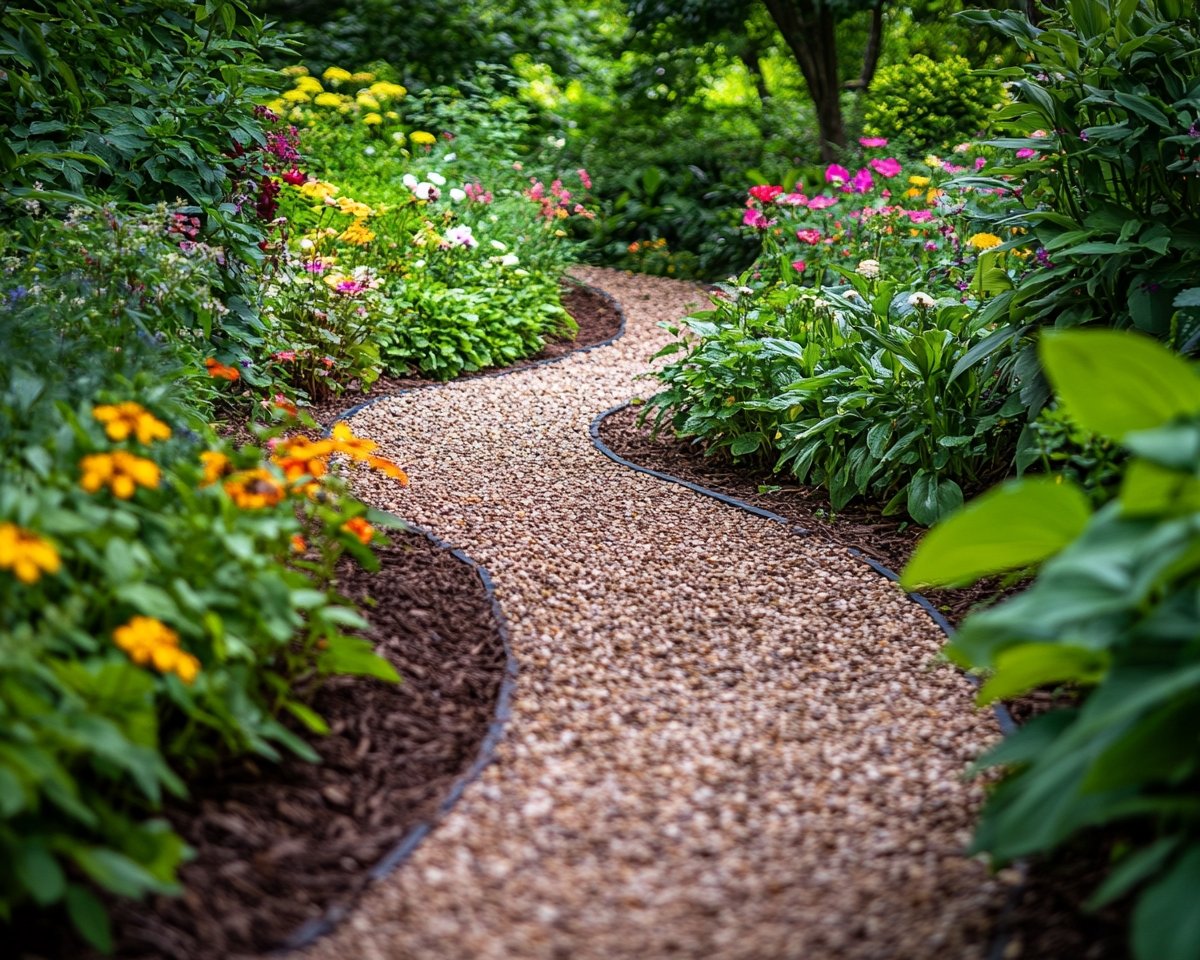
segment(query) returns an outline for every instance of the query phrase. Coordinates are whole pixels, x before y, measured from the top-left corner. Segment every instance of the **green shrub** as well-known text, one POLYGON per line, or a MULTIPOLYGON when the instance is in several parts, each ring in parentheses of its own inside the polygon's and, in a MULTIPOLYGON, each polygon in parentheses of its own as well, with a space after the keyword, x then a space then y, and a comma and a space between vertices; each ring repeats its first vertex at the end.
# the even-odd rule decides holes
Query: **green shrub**
POLYGON ((999 81, 975 72, 967 59, 958 56, 936 61, 921 54, 905 62, 880 69, 870 87, 863 114, 863 132, 868 137, 883 137, 916 151, 944 148, 976 137, 989 126, 991 116, 1004 99, 999 81))
POLYGON ((985 806, 973 846, 1002 863, 1033 854, 1047 855, 1087 830, 1106 826, 1124 838, 1108 878, 1091 900, 1098 906, 1136 890, 1131 937, 1137 960, 1193 960, 1200 952, 1195 898, 1200 872, 1200 627, 1200 377, 1190 365, 1147 338, 1119 331, 1064 331, 1042 336, 1042 360, 1061 402, 1082 427, 1121 445, 1129 454, 1117 500, 1092 513, 1084 492, 1060 477, 1017 480, 985 495, 925 537, 903 575, 905 587, 960 584, 994 573, 1041 564, 1036 580, 1024 593, 965 620, 947 651, 962 666, 985 672, 980 703, 1013 697, 1042 686, 1070 685, 1082 694, 1077 706, 1052 710, 1026 723, 979 763, 1007 771, 985 806))

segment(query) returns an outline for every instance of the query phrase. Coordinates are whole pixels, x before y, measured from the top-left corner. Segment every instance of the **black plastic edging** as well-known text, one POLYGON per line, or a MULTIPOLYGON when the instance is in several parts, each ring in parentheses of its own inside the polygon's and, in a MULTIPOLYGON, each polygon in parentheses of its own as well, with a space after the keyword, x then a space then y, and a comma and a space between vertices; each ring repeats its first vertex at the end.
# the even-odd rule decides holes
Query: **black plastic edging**
MULTIPOLYGON (((394 520, 406 531, 419 534, 475 571, 489 600, 505 655, 505 666, 492 718, 474 761, 455 781, 438 807, 429 818, 412 826, 394 847, 367 872, 372 883, 385 877, 405 863, 462 796, 468 786, 475 781, 492 762, 510 716, 519 667, 511 648, 507 621, 495 592, 494 582, 488 570, 460 549, 455 548, 432 533, 384 511, 377 512, 394 520)), ((372 398, 353 406, 334 417, 323 432, 328 437, 334 424, 346 420, 375 403, 393 397, 415 392, 440 389, 452 383, 505 376, 547 365, 611 344, 624 335, 626 328, 626 315, 619 301, 608 292, 568 277, 573 284, 606 299, 620 318, 617 331, 612 337, 557 356, 517 366, 404 389, 372 398)), ((304 922, 272 953, 278 955, 305 948, 334 930, 349 914, 355 905, 355 899, 330 906, 320 917, 304 922)))

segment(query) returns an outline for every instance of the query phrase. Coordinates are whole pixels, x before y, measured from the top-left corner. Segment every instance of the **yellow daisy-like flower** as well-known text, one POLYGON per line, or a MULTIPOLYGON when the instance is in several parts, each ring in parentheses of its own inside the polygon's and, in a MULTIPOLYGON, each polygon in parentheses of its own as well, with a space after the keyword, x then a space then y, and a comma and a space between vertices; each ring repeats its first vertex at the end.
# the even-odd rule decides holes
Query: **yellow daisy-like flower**
POLYGON ((376 74, 366 71, 357 71, 351 75, 351 81, 358 83, 370 83, 376 79, 376 74))
POLYGON ((366 226, 365 221, 361 218, 356 220, 339 235, 339 240, 358 246, 366 245, 375 239, 376 234, 366 226))
POLYGON ((282 483, 269 471, 264 468, 256 468, 235 473, 226 480, 224 488, 236 505, 242 509, 259 509, 277 504, 284 498, 286 491, 282 483))
POLYGON ((200 486, 209 486, 229 472, 231 464, 230 460, 225 454, 218 451, 205 451, 200 454, 200 458, 204 471, 204 477, 200 486))
POLYGON ((307 67, 301 64, 297 64, 282 68, 280 71, 283 75, 296 77, 309 75, 309 71, 307 67))
POLYGON ((370 206, 362 202, 354 200, 348 197, 337 198, 336 205, 340 212, 351 215, 357 218, 365 218, 373 215, 375 212, 370 206))
POLYGON ((925 165, 935 168, 940 168, 942 164, 942 160, 935 155, 931 154, 925 157, 924 160, 925 165))
POLYGON ((984 232, 975 234, 968 238, 967 244, 977 250, 984 251, 991 249, 1000 245, 1003 241, 997 235, 984 232))
POLYGON ((0 523, 0 569, 10 570, 22 583, 31 584, 37 581, 43 573, 54 574, 61 568, 61 560, 54 546, 47 540, 10 522, 0 523))
POLYGON ((310 94, 315 94, 323 91, 323 87, 319 80, 313 77, 305 75, 297 78, 294 82, 294 88, 310 94))
POLYGON ((350 71, 340 67, 334 66, 327 67, 322 75, 323 79, 335 83, 350 81, 353 76, 350 71))
POLYGON ((138 615, 113 632, 114 643, 129 656, 132 661, 140 665, 152 665, 161 673, 175 673, 185 684, 192 684, 199 671, 200 665, 197 658, 179 648, 179 638, 176 632, 157 619, 138 615))
POLYGON ((945 191, 935 188, 930 188, 926 194, 926 203, 930 205, 934 204, 936 200, 944 195, 945 191))
POLYGON ((309 94, 303 90, 297 89, 291 89, 286 91, 282 94, 282 98, 286 101, 296 103, 308 102, 312 99, 309 94))
POLYGON ((408 92, 406 88, 402 85, 385 81, 378 81, 369 87, 369 93, 380 100, 390 100, 403 98, 408 92))
POLYGON ((322 92, 315 97, 313 101, 315 105, 325 107, 339 108, 347 103, 347 98, 340 94, 332 92, 322 92))
POLYGON ((378 125, 382 123, 383 118, 378 112, 370 112, 363 117, 363 123, 369 125, 378 125))
POLYGON ((80 485, 87 493, 95 493, 106 485, 118 499, 130 499, 139 486, 153 489, 159 485, 161 478, 161 469, 153 461, 119 450, 111 453, 94 454, 83 457, 80 463, 82 474, 80 485))
POLYGON ((141 445, 147 445, 156 440, 165 440, 171 437, 171 431, 168 425, 155 417, 137 402, 123 402, 115 405, 100 405, 93 408, 92 415, 99 422, 104 423, 107 436, 114 441, 122 441, 133 435, 141 445))
POLYGON ((419 130, 412 132, 409 136, 411 142, 421 145, 430 146, 436 143, 436 136, 426 131, 419 130))
POLYGON ((380 109, 380 102, 372 95, 365 91, 360 91, 355 98, 358 105, 371 110, 376 110, 380 109))
POLYGON ((297 188, 303 195, 312 199, 323 200, 336 194, 339 188, 335 185, 330 183, 318 180, 310 180, 302 184, 297 188))
POLYGON ((930 182, 930 178, 926 176, 921 176, 913 175, 908 178, 908 183, 916 187, 924 187, 928 186, 930 182))

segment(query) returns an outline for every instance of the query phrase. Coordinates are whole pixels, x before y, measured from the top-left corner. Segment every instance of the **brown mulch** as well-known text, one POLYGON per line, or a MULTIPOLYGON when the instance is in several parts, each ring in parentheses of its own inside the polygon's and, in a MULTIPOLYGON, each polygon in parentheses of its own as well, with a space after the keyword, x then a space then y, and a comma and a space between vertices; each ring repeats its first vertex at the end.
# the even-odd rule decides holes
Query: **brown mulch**
MULTIPOLYGON (((642 409, 635 405, 608 415, 598 428, 601 439, 619 456, 637 465, 692 482, 782 516, 822 539, 858 550, 898 573, 926 530, 896 517, 885 517, 876 506, 853 504, 835 513, 823 489, 795 484, 768 470, 734 466, 726 456, 705 456, 703 446, 676 439, 667 424, 656 438, 651 436, 652 414, 641 427, 637 422, 642 409)), ((995 960, 1075 958, 1082 960, 1127 960, 1128 902, 1111 905, 1096 915, 1083 912, 1082 905, 1107 875, 1110 852, 1117 839, 1107 835, 1089 835, 1051 859, 1032 864, 1025 883, 1016 892, 1010 914, 1002 920, 995 960)), ((976 607, 993 603, 1016 588, 1002 588, 994 579, 960 591, 927 591, 923 594, 954 625, 976 607)), ((1017 723, 1070 699, 1070 693, 1038 691, 1007 705, 1017 723)))
MULTIPOLYGON (((354 676, 333 679, 318 693, 311 706, 331 723, 331 735, 310 740, 323 761, 315 765, 291 757, 278 765, 242 759, 191 785, 191 800, 171 805, 164 813, 197 854, 181 871, 184 896, 116 904, 114 916, 119 958, 198 960, 256 956, 278 947, 306 923, 354 900, 370 881, 369 872, 418 824, 430 822, 455 781, 475 759, 493 717, 506 665, 505 650, 489 598, 473 569, 417 533, 391 533, 392 545, 380 549, 381 571, 372 575, 349 561, 339 570, 339 589, 349 597, 369 603, 370 637, 403 677, 399 686, 354 676)), ((12 956, 76 958, 89 955, 73 937, 54 943, 63 931, 27 930, 12 956)))

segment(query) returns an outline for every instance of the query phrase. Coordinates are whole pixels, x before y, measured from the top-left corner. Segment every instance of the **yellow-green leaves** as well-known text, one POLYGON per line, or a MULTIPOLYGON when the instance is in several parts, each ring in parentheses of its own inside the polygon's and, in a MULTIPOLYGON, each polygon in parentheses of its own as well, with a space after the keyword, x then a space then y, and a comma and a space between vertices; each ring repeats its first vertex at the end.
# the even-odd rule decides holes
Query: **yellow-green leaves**
POLYGON ((1046 478, 1029 478, 1001 485, 980 497, 932 530, 923 539, 903 572, 901 584, 907 589, 974 582, 981 577, 1033 565, 1060 551, 1084 530, 1091 513, 1087 498, 1076 486, 1046 478))

